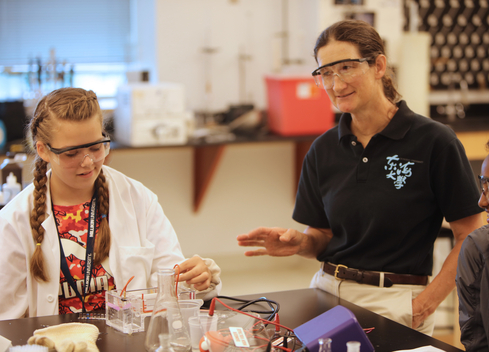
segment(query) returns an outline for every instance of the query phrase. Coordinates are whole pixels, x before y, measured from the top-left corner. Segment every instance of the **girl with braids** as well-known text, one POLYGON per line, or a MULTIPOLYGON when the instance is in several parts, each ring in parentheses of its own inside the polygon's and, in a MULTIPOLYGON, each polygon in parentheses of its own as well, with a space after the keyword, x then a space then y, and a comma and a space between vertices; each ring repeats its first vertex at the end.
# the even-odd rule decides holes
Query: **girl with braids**
POLYGON ((373 27, 366 22, 355 20, 345 20, 332 24, 319 35, 313 52, 319 67, 312 74, 321 89, 325 89, 332 103, 343 113, 337 126, 329 130, 315 140, 304 160, 293 217, 297 221, 307 226, 304 232, 291 229, 259 228, 237 238, 239 245, 263 247, 245 252, 247 256, 268 255, 275 256, 298 255, 319 260, 321 267, 311 281, 311 287, 317 287, 398 322, 428 334, 433 332, 435 309, 454 288, 458 252, 465 237, 482 223, 477 202, 479 192, 462 144, 450 128, 411 111, 395 89, 388 64, 382 39, 373 27), (447 258, 440 273, 429 282, 433 265, 433 247, 444 218, 449 222, 455 238, 455 246, 447 258))
POLYGON ((174 230, 158 202, 156 195, 140 183, 103 164, 110 150, 110 140, 104 132, 102 115, 95 93, 77 88, 63 88, 52 92, 40 100, 28 127, 28 139, 35 155, 34 181, 0 211, 0 284, 2 288, 0 303, 0 319, 14 319, 20 317, 50 315, 104 309, 106 289, 123 288, 129 280, 128 289, 137 289, 157 286, 157 270, 179 264, 181 273, 179 279, 183 285, 192 285, 197 291, 197 298, 209 299, 218 294, 221 286, 219 278, 220 270, 213 260, 195 256, 185 261, 174 230))

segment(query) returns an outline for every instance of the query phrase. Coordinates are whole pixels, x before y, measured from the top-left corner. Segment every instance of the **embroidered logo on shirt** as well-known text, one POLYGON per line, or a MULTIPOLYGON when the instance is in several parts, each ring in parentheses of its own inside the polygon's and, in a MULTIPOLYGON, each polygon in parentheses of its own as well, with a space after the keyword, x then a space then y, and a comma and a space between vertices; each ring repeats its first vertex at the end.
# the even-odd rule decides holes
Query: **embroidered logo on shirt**
POLYGON ((400 159, 398 155, 394 155, 386 158, 387 160, 387 165, 383 166, 387 172, 386 177, 393 180, 395 188, 398 189, 402 188, 406 183, 407 178, 411 177, 412 173, 412 168, 410 167, 416 163, 409 161, 403 163, 400 159))

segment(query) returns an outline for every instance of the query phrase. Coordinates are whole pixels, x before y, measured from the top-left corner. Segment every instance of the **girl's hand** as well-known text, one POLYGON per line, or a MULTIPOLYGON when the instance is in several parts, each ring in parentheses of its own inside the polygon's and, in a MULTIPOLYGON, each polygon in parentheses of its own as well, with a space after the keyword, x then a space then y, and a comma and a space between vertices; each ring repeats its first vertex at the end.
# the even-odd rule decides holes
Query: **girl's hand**
POLYGON ((212 274, 202 258, 196 255, 191 258, 186 260, 179 265, 180 269, 179 282, 185 282, 189 285, 193 285, 194 288, 199 291, 203 291, 209 287, 211 282, 212 274))

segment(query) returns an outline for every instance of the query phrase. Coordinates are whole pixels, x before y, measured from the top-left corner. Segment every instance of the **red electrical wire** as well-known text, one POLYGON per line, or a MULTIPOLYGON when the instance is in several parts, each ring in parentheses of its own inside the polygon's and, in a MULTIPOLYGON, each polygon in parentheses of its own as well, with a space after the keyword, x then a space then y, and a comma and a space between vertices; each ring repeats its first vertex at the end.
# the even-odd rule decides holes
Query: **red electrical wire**
POLYGON ((270 321, 242 311, 238 310, 227 305, 223 302, 217 297, 214 297, 211 302, 209 309, 209 316, 213 316, 215 308, 215 301, 217 301, 223 305, 225 307, 231 310, 258 320, 266 324, 272 324, 276 326, 276 327, 280 327, 292 332, 294 330, 290 328, 280 324, 279 322, 274 321, 270 321))
POLYGON ((134 279, 134 276, 132 276, 127 282, 123 289, 122 290, 120 294, 120 297, 122 297, 123 293, 125 298, 125 294, 127 289, 128 284, 134 279))
POLYGON ((176 265, 172 268, 176 269, 175 287, 175 294, 178 300, 178 285, 180 272, 180 268, 178 264, 174 264, 176 265))

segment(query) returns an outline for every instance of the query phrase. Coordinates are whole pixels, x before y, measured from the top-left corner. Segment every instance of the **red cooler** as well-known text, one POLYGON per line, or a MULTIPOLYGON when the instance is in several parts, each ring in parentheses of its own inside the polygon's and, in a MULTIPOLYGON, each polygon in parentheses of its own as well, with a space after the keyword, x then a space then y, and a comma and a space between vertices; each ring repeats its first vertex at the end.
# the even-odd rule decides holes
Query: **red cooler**
POLYGON ((334 122, 334 115, 330 100, 325 90, 317 87, 312 76, 299 76, 271 75, 265 77, 267 87, 268 105, 268 126, 271 131, 277 134, 285 136, 304 135, 313 135, 322 134, 333 126, 334 122))

